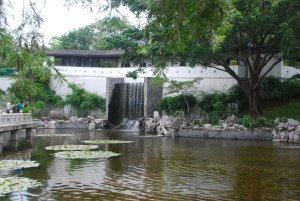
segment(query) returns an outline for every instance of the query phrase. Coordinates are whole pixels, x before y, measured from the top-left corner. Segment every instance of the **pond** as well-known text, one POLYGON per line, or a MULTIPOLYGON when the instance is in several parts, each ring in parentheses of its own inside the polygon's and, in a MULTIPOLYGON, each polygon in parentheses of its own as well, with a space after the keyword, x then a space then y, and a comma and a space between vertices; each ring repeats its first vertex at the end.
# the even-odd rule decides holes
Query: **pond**
POLYGON ((79 129, 75 130, 38 130, 36 134, 45 134, 54 133, 71 135, 44 137, 36 136, 29 140, 22 138, 17 142, 9 142, 6 136, 0 159, 13 159, 36 160, 41 166, 20 170, 0 171, 0 177, 21 176, 36 180, 43 185, 26 191, 10 193, 4 197, 0 197, 0 200, 142 200, 300 200, 300 146, 260 141, 244 141, 185 138, 168 138, 152 136, 141 136, 139 132, 117 131, 91 131, 79 129), (98 150, 115 152, 122 155, 106 159, 63 159, 54 157, 55 151, 47 151, 44 147, 65 144, 83 144, 82 140, 93 140, 95 139, 126 140, 135 142, 123 144, 100 144, 98 150))

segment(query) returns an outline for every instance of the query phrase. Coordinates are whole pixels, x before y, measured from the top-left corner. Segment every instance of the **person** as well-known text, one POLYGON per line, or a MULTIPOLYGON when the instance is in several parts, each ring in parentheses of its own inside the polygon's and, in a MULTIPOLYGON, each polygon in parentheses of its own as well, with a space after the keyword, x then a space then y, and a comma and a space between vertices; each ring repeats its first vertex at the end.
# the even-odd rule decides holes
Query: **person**
POLYGON ((6 112, 9 113, 10 113, 10 112, 12 109, 11 103, 9 102, 7 102, 6 107, 6 112))
POLYGON ((18 103, 17 108, 18 112, 22 112, 24 105, 24 101, 22 100, 18 103))

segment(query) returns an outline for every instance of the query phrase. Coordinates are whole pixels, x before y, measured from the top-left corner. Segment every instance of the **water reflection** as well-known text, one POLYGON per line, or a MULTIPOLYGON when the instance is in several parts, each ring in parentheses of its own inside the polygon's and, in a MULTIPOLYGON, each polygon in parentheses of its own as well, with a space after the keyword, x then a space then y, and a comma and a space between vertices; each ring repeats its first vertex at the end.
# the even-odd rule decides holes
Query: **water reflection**
MULTIPOLYGON (((135 133, 111 131, 92 131, 78 130, 42 130, 37 133, 49 133, 74 134, 68 137, 35 137, 30 141, 23 138, 17 143, 6 142, 3 146, 3 151, 0 158, 25 159, 37 160, 41 165, 37 168, 31 168, 18 172, 13 171, 5 172, 0 172, 0 176, 18 175, 31 178, 43 182, 43 187, 20 193, 25 200, 82 200, 86 199, 95 200, 300 200, 300 149, 300 145, 275 144, 268 142, 216 140, 180 138, 140 137, 135 133), (53 157, 53 152, 44 150, 45 146, 64 144, 78 144, 87 139, 119 139, 136 141, 129 144, 101 145, 99 149, 122 153, 120 157, 108 159, 79 160, 59 159, 53 157)), ((2 199, 6 200, 19 200, 18 194, 14 193, 2 199)))

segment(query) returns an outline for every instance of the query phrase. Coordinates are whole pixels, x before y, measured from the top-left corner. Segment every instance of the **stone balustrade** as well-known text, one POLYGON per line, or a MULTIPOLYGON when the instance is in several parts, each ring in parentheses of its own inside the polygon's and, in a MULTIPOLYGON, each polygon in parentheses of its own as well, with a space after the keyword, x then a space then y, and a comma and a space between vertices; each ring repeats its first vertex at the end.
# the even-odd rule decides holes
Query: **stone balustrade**
POLYGON ((0 114, 0 126, 3 125, 20 124, 27 123, 31 123, 32 121, 32 117, 30 113, 12 113, 8 114, 0 114))

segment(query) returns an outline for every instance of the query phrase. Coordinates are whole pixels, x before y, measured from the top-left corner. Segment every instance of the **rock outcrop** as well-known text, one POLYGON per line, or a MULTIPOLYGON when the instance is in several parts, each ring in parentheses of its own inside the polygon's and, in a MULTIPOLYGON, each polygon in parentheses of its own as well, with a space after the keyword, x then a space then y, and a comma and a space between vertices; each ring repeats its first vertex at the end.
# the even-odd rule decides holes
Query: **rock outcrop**
POLYGON ((272 131, 273 137, 273 141, 287 142, 290 143, 300 143, 300 122, 296 120, 292 119, 289 119, 285 120, 277 118, 275 121, 275 123, 277 123, 276 129, 275 127, 272 131))

